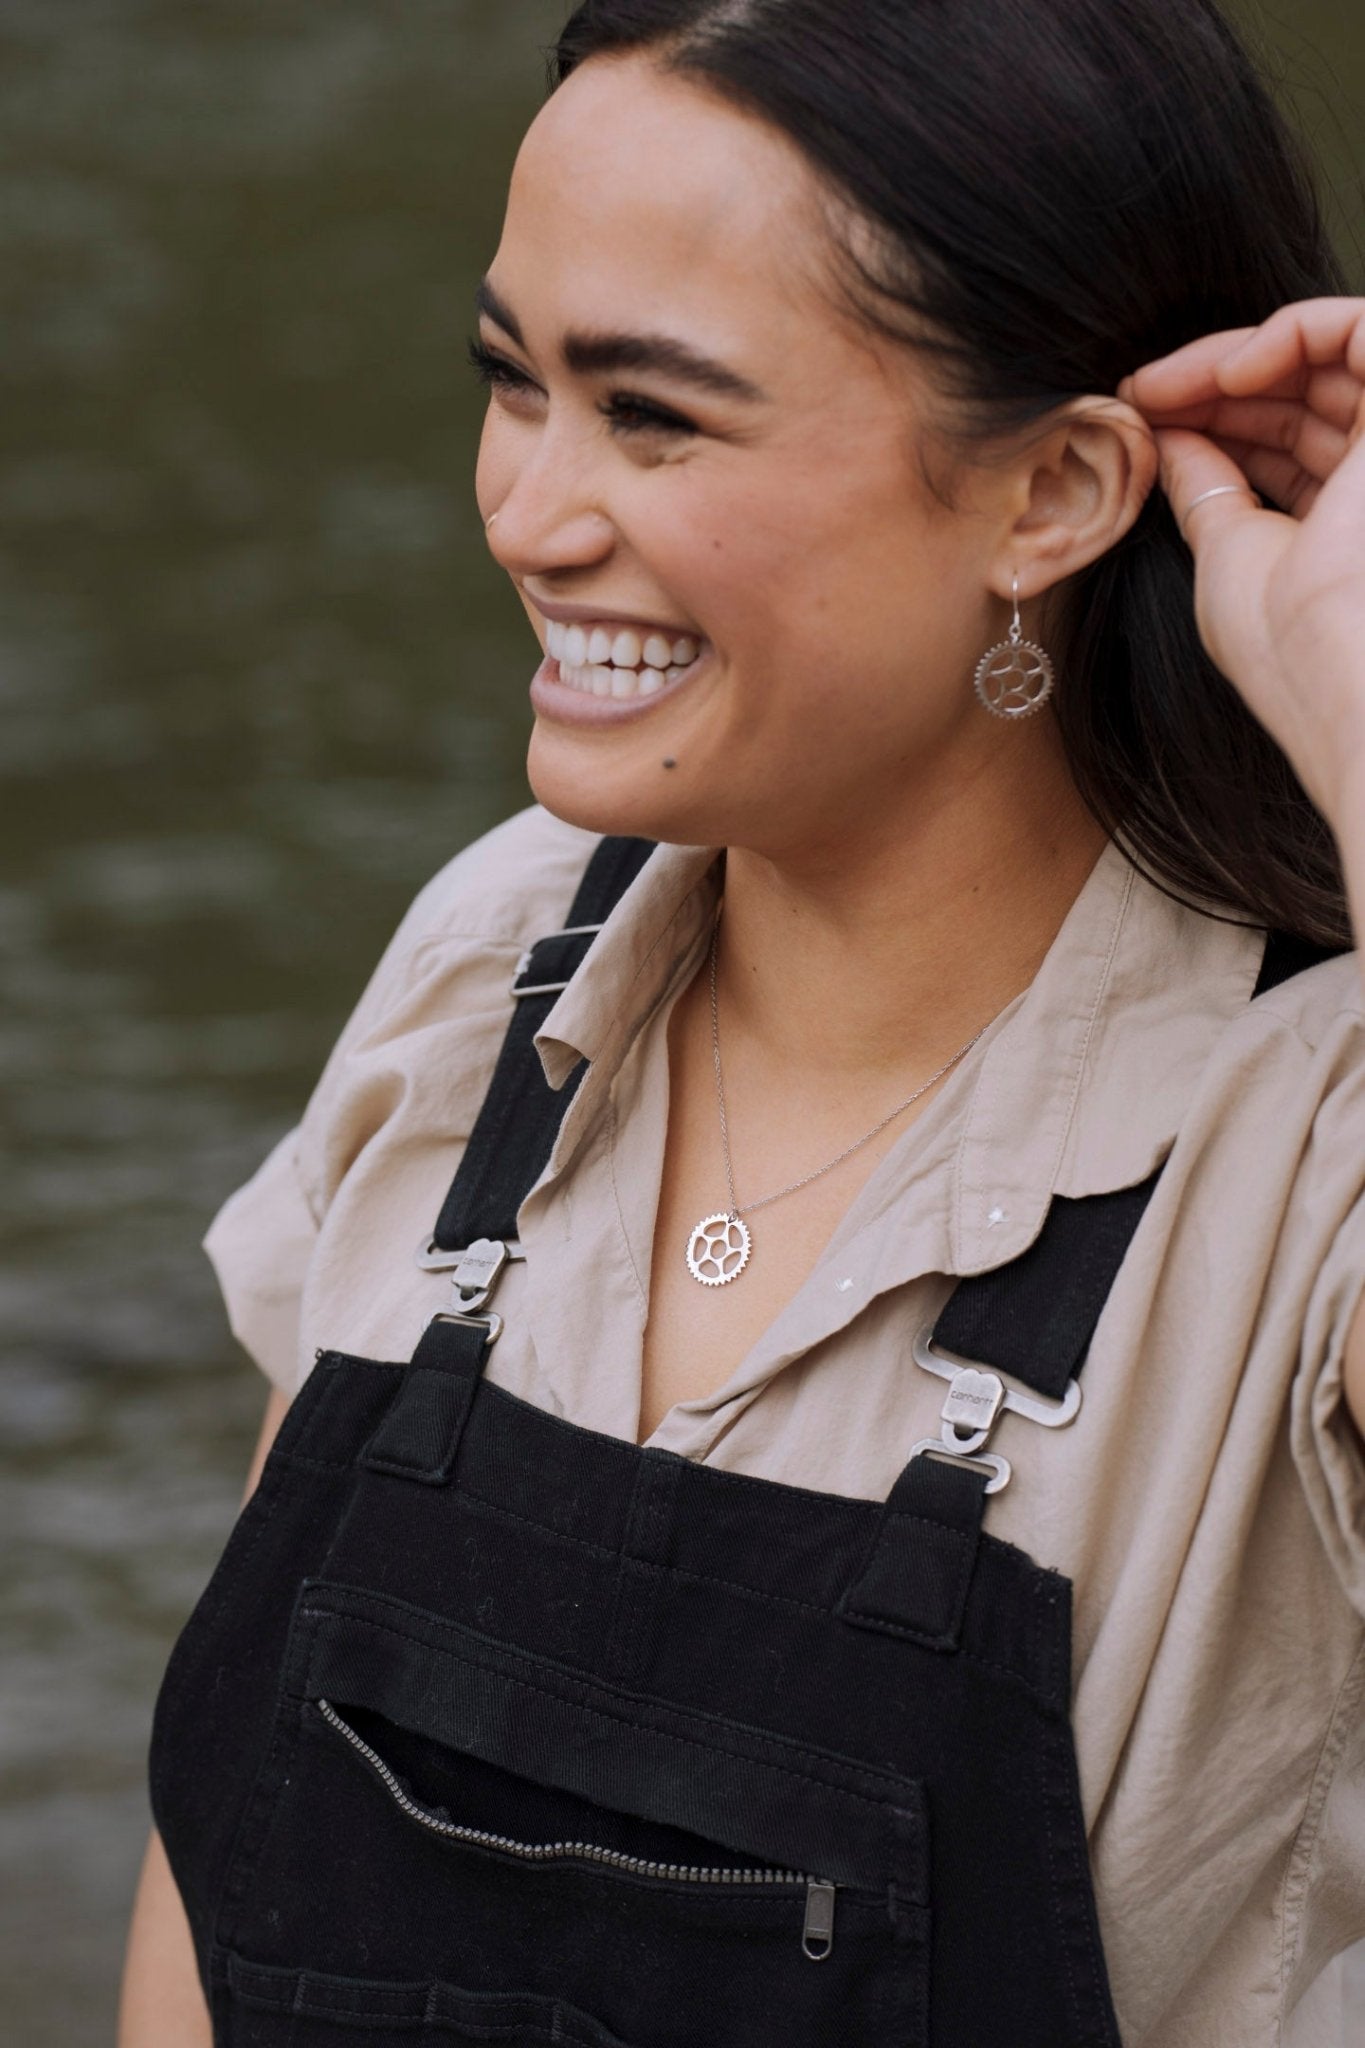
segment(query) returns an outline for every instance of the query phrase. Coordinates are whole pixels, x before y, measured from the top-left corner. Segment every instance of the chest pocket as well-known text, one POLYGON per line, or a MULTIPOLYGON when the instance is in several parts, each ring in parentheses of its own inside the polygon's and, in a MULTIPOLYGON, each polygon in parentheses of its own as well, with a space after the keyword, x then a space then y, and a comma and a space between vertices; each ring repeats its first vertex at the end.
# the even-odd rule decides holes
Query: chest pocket
POLYGON ((925 1809, 920 1785, 741 1726, 602 1685, 374 1595, 315 1587, 297 1615, 290 1664, 302 1681, 282 1705, 269 1767, 258 1787, 227 1889, 210 1971, 218 2038, 236 2048, 329 2048, 346 2041, 387 2048, 414 2040, 584 2043, 584 2048, 698 2048, 725 2015, 725 2041, 780 2040, 785 2048, 832 2048, 849 2041, 924 2045, 928 1984, 925 1809))

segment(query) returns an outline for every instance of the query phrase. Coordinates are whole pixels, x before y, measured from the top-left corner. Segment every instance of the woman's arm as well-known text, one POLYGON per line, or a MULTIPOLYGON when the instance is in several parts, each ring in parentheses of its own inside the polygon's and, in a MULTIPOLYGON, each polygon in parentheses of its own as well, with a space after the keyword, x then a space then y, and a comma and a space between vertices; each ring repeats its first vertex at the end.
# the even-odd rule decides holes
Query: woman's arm
MULTIPOLYGON (((158 1834, 152 1832, 136 1893, 126 1957, 119 2015, 118 2048, 211 2048, 211 2026, 199 1979, 186 1915, 158 1834)), ((245 1491, 244 1502, 254 1491, 267 1455, 290 1403, 276 1388, 269 1396, 245 1491)))
MULTIPOLYGON (((1138 406, 1155 430, 1163 486, 1195 556, 1197 622, 1212 657, 1285 752, 1336 835, 1363 969, 1365 965, 1365 299, 1342 297, 1302 301, 1283 307, 1259 327, 1209 335, 1141 369, 1119 386, 1119 396, 1138 406), (1248 485, 1271 502, 1259 510, 1245 490, 1248 485)), ((1362 1301, 1348 1343, 1344 1374, 1345 1405, 1365 1433, 1365 1306, 1362 1301)))

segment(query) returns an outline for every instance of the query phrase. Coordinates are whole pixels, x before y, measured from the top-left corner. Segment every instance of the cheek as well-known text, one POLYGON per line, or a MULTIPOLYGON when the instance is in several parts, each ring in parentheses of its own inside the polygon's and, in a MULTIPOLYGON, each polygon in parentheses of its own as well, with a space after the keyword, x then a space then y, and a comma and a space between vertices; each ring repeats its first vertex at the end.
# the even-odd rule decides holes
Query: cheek
POLYGON ((853 712, 859 698, 874 700, 895 679, 930 678, 951 663, 961 629, 955 563, 942 560, 913 534, 894 531, 889 522, 848 519, 838 524, 785 523, 759 514, 714 531, 708 550, 698 550, 697 606, 724 655, 796 695, 842 693, 853 712))

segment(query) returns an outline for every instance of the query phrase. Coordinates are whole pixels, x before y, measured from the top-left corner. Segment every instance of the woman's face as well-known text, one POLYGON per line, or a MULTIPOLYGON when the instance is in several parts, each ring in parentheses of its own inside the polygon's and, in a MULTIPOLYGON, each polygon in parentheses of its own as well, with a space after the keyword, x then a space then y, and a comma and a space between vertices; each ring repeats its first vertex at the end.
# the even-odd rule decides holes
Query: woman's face
POLYGON ((546 654, 531 686, 536 719, 529 764, 534 792, 552 812, 589 829, 750 848, 775 858, 884 831, 1007 756, 1021 763, 1035 740, 984 715, 972 694, 973 665, 1002 625, 985 576, 1000 547, 1000 522, 966 498, 949 514, 923 482, 915 445, 933 396, 916 357, 856 325, 831 291, 818 183, 796 150, 772 129, 640 56, 589 61, 554 94, 532 125, 515 165, 502 239, 486 280, 479 332, 496 360, 476 483, 492 551, 513 579, 546 654))

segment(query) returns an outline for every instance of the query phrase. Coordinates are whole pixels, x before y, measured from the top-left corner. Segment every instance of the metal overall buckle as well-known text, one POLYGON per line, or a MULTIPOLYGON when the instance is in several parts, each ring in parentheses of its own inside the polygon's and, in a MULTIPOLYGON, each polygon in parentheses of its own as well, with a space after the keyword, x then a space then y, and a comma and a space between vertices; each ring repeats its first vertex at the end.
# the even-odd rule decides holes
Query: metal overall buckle
POLYGON ((490 1299, 507 1264, 525 1257, 519 1242, 479 1238, 464 1248, 445 1250, 426 1238, 417 1250, 416 1263, 424 1270, 449 1272, 455 1299, 451 1309, 439 1313, 437 1320, 486 1321, 490 1327, 489 1342, 495 1341, 502 1328, 502 1320, 490 1311, 486 1317, 481 1314, 490 1299))
MULTIPOLYGON (((523 951, 518 961, 511 984, 511 994, 516 999, 562 993, 569 985, 569 979, 558 979, 520 986, 520 978, 530 968, 535 950, 534 945, 523 951)), ((547 939, 559 939, 598 934, 603 928, 601 923, 565 927, 553 933, 546 935, 547 939)))
POLYGON ((992 1474, 984 1490, 988 1495, 1001 1491, 1013 1474, 1010 1462, 998 1454, 983 1450, 1002 1411, 1013 1411, 1047 1428, 1063 1427, 1073 1421, 1081 1405, 1081 1385, 1071 1378, 1061 1401, 1047 1400, 1021 1388, 997 1372, 950 1353, 936 1351, 932 1345, 933 1323, 926 1323, 917 1334, 911 1348, 916 1364, 951 1383, 941 1411, 941 1430, 938 1438, 922 1439, 911 1448, 910 1458, 920 1454, 944 1455, 992 1474))

